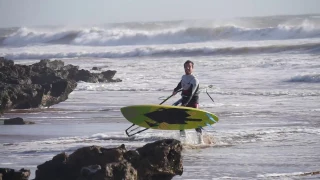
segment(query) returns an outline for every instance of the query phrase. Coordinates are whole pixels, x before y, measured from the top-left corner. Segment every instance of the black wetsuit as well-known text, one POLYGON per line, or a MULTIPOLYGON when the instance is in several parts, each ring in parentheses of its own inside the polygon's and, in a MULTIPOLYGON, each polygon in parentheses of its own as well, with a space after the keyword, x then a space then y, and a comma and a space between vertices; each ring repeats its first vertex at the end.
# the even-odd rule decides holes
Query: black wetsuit
POLYGON ((192 107, 196 108, 198 107, 199 99, 199 82, 197 78, 193 75, 192 74, 190 75, 183 75, 181 80, 177 86, 174 90, 175 91, 182 89, 182 94, 181 92, 182 98, 182 104, 187 106, 188 107, 192 107))

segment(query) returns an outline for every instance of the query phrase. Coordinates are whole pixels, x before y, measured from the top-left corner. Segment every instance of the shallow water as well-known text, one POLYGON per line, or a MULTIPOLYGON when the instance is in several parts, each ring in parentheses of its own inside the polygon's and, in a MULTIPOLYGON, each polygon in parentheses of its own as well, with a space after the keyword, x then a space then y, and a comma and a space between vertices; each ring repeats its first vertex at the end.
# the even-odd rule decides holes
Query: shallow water
MULTIPOLYGON (((202 144, 197 144, 194 130, 187 131, 187 138, 184 142, 183 158, 184 170, 183 176, 174 179, 260 179, 276 178, 299 179, 303 177, 295 174, 319 170, 319 153, 320 145, 318 141, 320 133, 319 124, 319 113, 317 97, 291 95, 232 95, 221 93, 223 89, 218 91, 213 90, 211 94, 215 100, 215 104, 203 93, 201 97, 202 108, 215 113, 220 117, 220 121, 213 125, 213 129, 206 126, 202 144)), ((1 138, 0 137, 2 166, 17 168, 29 168, 34 171, 38 165, 50 159, 55 155, 64 151, 71 153, 79 147, 94 145, 98 145, 106 147, 115 147, 124 143, 129 148, 137 148, 149 142, 166 138, 173 138, 180 139, 178 132, 149 130, 132 138, 127 138, 123 131, 131 125, 121 116, 119 108, 126 105, 158 103, 162 100, 155 98, 167 95, 170 91, 87 91, 78 89, 72 93, 67 101, 46 109, 39 110, 13 111, 4 116, 9 117, 22 116, 25 120, 36 121, 36 125, 16 126, 0 126, 1 138)), ((312 179, 320 176, 307 176, 302 178, 312 179)), ((96 86, 96 84, 88 84, 84 83, 83 86, 96 86)), ((175 101, 173 97, 168 103, 175 101)))

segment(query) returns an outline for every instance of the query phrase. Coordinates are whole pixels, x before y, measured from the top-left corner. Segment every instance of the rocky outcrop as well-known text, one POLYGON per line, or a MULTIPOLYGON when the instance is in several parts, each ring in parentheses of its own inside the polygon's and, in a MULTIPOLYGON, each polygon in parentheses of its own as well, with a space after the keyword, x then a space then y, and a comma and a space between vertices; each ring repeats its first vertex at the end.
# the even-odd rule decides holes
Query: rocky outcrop
POLYGON ((30 175, 30 170, 22 169, 21 169, 18 171, 17 171, 13 169, 5 168, 0 168, 0 180, 2 179, 3 180, 28 180, 30 175))
POLYGON ((11 60, 0 58, 0 110, 1 112, 12 109, 24 109, 41 107, 48 107, 68 99, 68 95, 77 87, 77 81, 82 81, 94 83, 99 82, 120 82, 120 79, 113 79, 116 72, 110 70, 99 73, 90 73, 89 71, 81 69, 80 71, 78 66, 68 65, 65 66, 63 61, 57 60, 52 61, 48 60, 41 60, 40 62, 30 65, 22 65, 16 64, 11 60))
POLYGON ((182 175, 183 171, 181 155, 182 147, 181 143, 179 141, 172 139, 166 139, 151 143, 135 150, 126 150, 125 145, 122 145, 117 148, 105 148, 97 146, 84 147, 77 150, 70 155, 63 153, 56 155, 53 159, 42 164, 37 167, 35 180, 104 180, 109 179, 156 180, 167 180, 171 179, 176 175, 182 175))
POLYGON ((21 125, 30 124, 34 124, 34 122, 26 121, 25 122, 22 118, 18 117, 17 118, 5 119, 4 121, 4 125, 21 125))

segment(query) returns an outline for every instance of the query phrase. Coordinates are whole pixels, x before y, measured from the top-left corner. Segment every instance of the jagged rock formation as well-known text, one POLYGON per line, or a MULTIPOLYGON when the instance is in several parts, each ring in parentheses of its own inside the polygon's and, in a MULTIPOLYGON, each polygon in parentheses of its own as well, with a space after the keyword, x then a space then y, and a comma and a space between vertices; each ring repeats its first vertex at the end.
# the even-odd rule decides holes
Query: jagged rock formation
POLYGON ((109 179, 142 180, 167 180, 171 179, 176 175, 182 175, 183 169, 181 156, 182 146, 179 141, 172 139, 165 139, 148 144, 135 150, 126 150, 125 145, 122 145, 117 148, 111 148, 109 149, 97 146, 84 147, 77 150, 73 153, 69 155, 65 153, 57 154, 53 159, 42 164, 37 167, 36 176, 35 180, 105 180, 109 179))
POLYGON ((52 61, 48 60, 41 60, 40 62, 30 65, 24 65, 14 64, 13 60, 8 60, 4 58, 0 58, 0 111, 3 112, 12 109, 24 109, 41 107, 48 107, 68 99, 68 95, 77 87, 77 81, 82 81, 94 83, 99 82, 120 82, 120 79, 112 79, 116 72, 110 70, 99 73, 90 73, 89 71, 81 69, 80 71, 78 66, 68 65, 65 66, 63 61, 57 60, 52 61))

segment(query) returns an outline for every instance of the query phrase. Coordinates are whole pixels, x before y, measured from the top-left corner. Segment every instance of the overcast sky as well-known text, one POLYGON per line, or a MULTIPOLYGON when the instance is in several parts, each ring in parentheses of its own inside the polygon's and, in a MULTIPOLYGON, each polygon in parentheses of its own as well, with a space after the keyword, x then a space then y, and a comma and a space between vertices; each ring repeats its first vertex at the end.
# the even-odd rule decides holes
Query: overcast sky
POLYGON ((275 15, 284 14, 299 14, 320 13, 320 0, 0 0, 0 27, 23 26, 46 25, 74 25, 97 24, 116 22, 145 21, 158 21, 192 19, 216 19, 238 17, 275 15))

